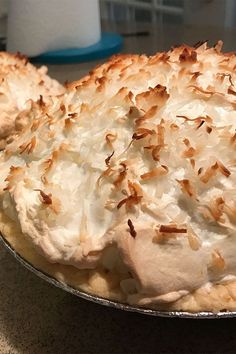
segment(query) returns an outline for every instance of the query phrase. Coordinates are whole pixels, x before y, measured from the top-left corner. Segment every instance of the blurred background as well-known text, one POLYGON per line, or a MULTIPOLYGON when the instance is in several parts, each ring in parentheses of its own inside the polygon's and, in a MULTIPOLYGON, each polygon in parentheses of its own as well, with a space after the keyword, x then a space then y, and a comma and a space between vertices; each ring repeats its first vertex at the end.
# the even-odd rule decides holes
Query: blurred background
MULTIPOLYGON (((69 9, 68 14, 63 17, 63 21, 60 27, 63 33, 70 22, 69 18, 74 11, 76 14, 76 22, 80 23, 83 19, 84 23, 92 21, 86 18, 89 12, 82 14, 71 8, 69 4, 84 4, 98 7, 99 31, 112 33, 121 35, 123 42, 123 46, 117 46, 113 52, 134 53, 144 53, 151 55, 159 51, 170 49, 172 46, 184 43, 190 45, 194 45, 197 41, 209 40, 209 45, 214 45, 220 38, 224 43, 223 51, 234 51, 236 48, 235 42, 236 34, 236 0, 42 0, 38 1, 30 0, 0 0, 0 49, 4 50, 6 43, 7 34, 9 39, 9 33, 18 35, 15 42, 19 43, 19 36, 25 44, 27 41, 27 33, 32 43, 33 39, 33 31, 29 31, 21 35, 19 29, 15 29, 11 32, 7 31, 7 19, 11 17, 7 10, 10 3, 11 12, 13 12, 15 6, 20 7, 20 4, 45 4, 48 6, 53 3, 58 5, 53 9, 65 8, 65 4, 69 9)), ((56 62, 44 62, 49 65, 50 73, 58 78, 58 72, 60 71, 60 79, 64 79, 69 80, 74 79, 74 73, 80 70, 80 76, 84 74, 92 67, 106 57, 112 55, 112 50, 108 53, 100 56, 87 55, 85 60, 79 60, 80 66, 67 68, 67 77, 53 64, 59 64, 56 62)), ((18 17, 10 20, 11 28, 18 21, 18 17)), ((34 56, 19 48, 14 47, 14 51, 18 50, 29 56, 34 56)), ((50 26, 53 27, 55 19, 50 20, 50 26)), ((52 28, 51 32, 44 36, 43 39, 51 36, 52 28)), ((25 23, 29 16, 22 19, 25 23)), ((89 23, 91 30, 92 31, 93 23, 89 23)), ((40 25, 41 30, 45 25, 40 25)), ((79 29, 77 29, 77 34, 80 34, 79 29)), ((25 13, 25 10, 17 14, 25 13)), ((36 44, 37 39, 33 40, 36 44)), ((75 42, 77 37, 74 37, 75 42)))
MULTIPOLYGON (((136 21, 158 23, 164 22, 173 23, 190 23, 203 24, 222 25, 228 27, 232 27, 236 25, 236 7, 235 0, 100 0, 101 18, 104 20, 119 22, 126 21, 136 21)), ((6 25, 8 0, 0 0, 0 20, 1 18, 0 29, 1 33, 3 32, 6 25)))
MULTIPOLYGON (((220 38, 226 41, 225 45, 227 50, 234 50, 234 41, 232 41, 232 33, 235 34, 232 30, 236 25, 236 0, 99 0, 101 21, 103 30, 112 30, 125 36, 142 37, 152 36, 154 32, 158 32, 158 39, 155 43, 155 48, 151 42, 143 48, 148 54, 152 53, 156 49, 168 49, 170 45, 177 44, 184 41, 188 41, 190 45, 196 40, 208 39, 213 41, 220 38)), ((0 0, 0 37, 3 48, 6 36, 7 20, 7 11, 9 0, 0 0)), ((135 50, 139 51, 138 47, 133 46, 135 50)), ((88 0, 88 2, 92 2, 96 0, 88 0)), ((16 3, 21 3, 17 0, 16 3)), ((79 2, 84 0, 77 0, 79 2)))
POLYGON ((101 6, 101 15, 103 19, 110 20, 117 22, 122 21, 137 21, 153 23, 192 24, 222 25, 228 27, 233 27, 236 23, 236 12, 235 14, 236 4, 235 0, 100 0, 101 6))

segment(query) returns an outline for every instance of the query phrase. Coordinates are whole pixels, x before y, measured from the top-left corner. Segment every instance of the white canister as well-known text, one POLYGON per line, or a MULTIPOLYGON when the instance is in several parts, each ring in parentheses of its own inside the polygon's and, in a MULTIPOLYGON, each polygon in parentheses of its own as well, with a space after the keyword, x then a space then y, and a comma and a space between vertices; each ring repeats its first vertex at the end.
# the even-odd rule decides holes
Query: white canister
POLYGON ((87 47, 94 44, 100 40, 101 36, 101 31, 99 5, 99 0, 9 0, 7 40, 7 51, 14 52, 20 51, 22 53, 32 57, 50 51, 62 49, 87 47))

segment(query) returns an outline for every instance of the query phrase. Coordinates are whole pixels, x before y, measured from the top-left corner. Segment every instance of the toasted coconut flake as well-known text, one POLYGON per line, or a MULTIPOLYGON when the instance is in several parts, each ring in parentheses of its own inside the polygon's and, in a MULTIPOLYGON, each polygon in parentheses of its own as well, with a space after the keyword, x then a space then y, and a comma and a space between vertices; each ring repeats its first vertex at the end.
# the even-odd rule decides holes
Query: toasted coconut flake
POLYGON ((47 194, 40 189, 34 189, 34 191, 36 191, 40 192, 40 195, 42 199, 41 200, 43 204, 47 205, 51 205, 52 203, 52 195, 51 193, 47 194))
POLYGON ((126 103, 131 106, 134 104, 133 99, 132 101, 133 97, 133 93, 126 88, 128 87, 122 87, 116 94, 114 97, 114 98, 118 98, 119 100, 121 99, 126 103))
POLYGON ((193 91, 198 92, 205 95, 210 96, 214 95, 217 92, 209 90, 205 90, 202 88, 195 85, 189 85, 188 87, 193 89, 193 91))
POLYGON ((159 161, 160 159, 160 152, 162 148, 162 146, 160 145, 150 145, 148 146, 144 146, 144 149, 149 150, 151 150, 153 160, 155 161, 159 161))
POLYGON ((78 115, 78 113, 76 112, 72 112, 74 113, 68 113, 68 117, 72 118, 72 119, 77 117, 78 115))
MULTIPOLYGON (((207 169, 204 174, 200 177, 200 180, 204 183, 208 183, 209 180, 214 176, 215 176, 217 171, 219 167, 218 163, 216 161, 216 163, 209 167, 207 169)), ((201 172, 200 168, 198 171, 198 174, 202 173, 201 172)))
POLYGON ((130 193, 130 195, 119 202, 117 206, 117 209, 119 209, 124 205, 126 205, 127 208, 130 208, 140 203, 143 197, 143 195, 138 195, 141 194, 141 188, 139 188, 138 184, 130 181, 128 181, 128 186, 130 193))
POLYGON ((194 118, 190 118, 184 115, 178 115, 176 117, 178 118, 182 118, 186 120, 187 121, 194 121, 198 124, 199 124, 203 121, 211 124, 213 121, 213 120, 210 116, 206 115, 207 116, 202 116, 194 118))
POLYGON ((106 142, 109 148, 113 150, 114 150, 113 148, 113 144, 112 144, 117 138, 117 134, 109 133, 107 133, 105 138, 106 140, 106 142))
POLYGON ((202 120, 197 127, 198 130, 205 122, 206 121, 202 120))
POLYGON ((219 221, 223 223, 225 221, 222 219, 223 211, 225 203, 224 199, 221 197, 219 197, 215 199, 209 204, 209 209, 213 217, 216 221, 219 221))
POLYGON ((212 131, 212 128, 208 126, 206 126, 206 130, 209 135, 212 131))
POLYGON ((20 154, 24 154, 22 153, 26 152, 29 154, 32 153, 36 145, 36 138, 37 137, 33 136, 30 141, 30 142, 23 144, 19 146, 20 152, 20 154))
POLYGON ((40 178, 43 184, 46 185, 48 184, 48 180, 46 176, 45 175, 44 173, 40 178))
POLYGON ((202 172, 204 170, 202 169, 204 168, 200 167, 197 172, 199 176, 202 172))
POLYGON ((163 176, 167 174, 168 172, 168 167, 163 165, 160 166, 150 171, 141 175, 140 178, 143 180, 147 180, 161 176, 163 176))
POLYGON ((102 92, 104 89, 106 84, 107 78, 104 76, 101 77, 96 79, 95 82, 97 85, 98 83, 97 90, 98 92, 102 92))
POLYGON ((179 57, 179 61, 182 62, 186 62, 193 63, 197 61, 197 55, 196 51, 192 50, 189 50, 186 48, 185 47, 179 57))
POLYGON ((51 158, 47 159, 47 160, 43 162, 43 166, 44 166, 45 173, 44 175, 50 170, 53 164, 54 160, 51 158))
POLYGON ((164 52, 162 53, 158 53, 152 57, 151 57, 149 61, 149 65, 154 65, 161 62, 168 65, 168 62, 170 58, 171 57, 167 54, 169 53, 164 52))
POLYGON ((24 65, 26 65, 29 61, 29 59, 27 58, 28 57, 18 51, 17 52, 15 55, 15 57, 23 61, 24 61, 24 65))
POLYGON ((230 95, 236 96, 236 91, 233 90, 233 88, 229 87, 227 92, 229 93, 227 94, 232 94, 230 95))
POLYGON ((175 225, 161 225, 159 229, 160 232, 163 233, 187 233, 187 228, 179 228, 175 225))
POLYGON ((127 167, 125 163, 120 163, 121 167, 122 165, 122 170, 120 171, 118 176, 113 183, 114 184, 116 188, 120 188, 127 175, 127 167))
POLYGON ((190 161, 190 163, 193 169, 195 168, 195 160, 191 158, 190 161))
MULTIPOLYGON (((219 167, 217 162, 208 168, 207 169, 204 175, 200 178, 202 182, 207 183, 208 183, 208 182, 212 177, 216 175, 216 171, 217 171, 219 167)), ((200 168, 198 172, 200 173, 200 168)))
MULTIPOLYGON (((152 240, 155 243, 164 243, 169 240, 172 239, 176 239, 180 236, 186 236, 186 232, 179 232, 182 230, 179 228, 173 228, 176 226, 172 225, 171 226, 172 229, 169 229, 168 227, 168 231, 160 231, 160 227, 155 229, 155 234, 152 240), (177 233, 176 231, 177 229, 177 233)), ((164 227, 163 229, 165 229, 164 227)), ((184 228, 183 230, 185 230, 184 228)))
POLYGON ((34 121, 32 123, 31 128, 31 132, 33 132, 37 130, 39 128, 41 121, 40 119, 34 119, 34 121))
POLYGON ((152 106, 144 115, 137 119, 135 121, 136 124, 139 125, 143 124, 146 120, 152 119, 155 115, 158 109, 158 106, 152 106))
POLYGON ((43 99, 43 97, 41 94, 40 97, 38 101, 37 102, 41 108, 43 108, 47 105, 46 104, 43 99))
POLYGON ((141 93, 136 96, 136 103, 138 107, 145 110, 146 112, 147 107, 158 105, 159 108, 164 105, 164 103, 168 100, 169 96, 166 87, 159 84, 156 87, 152 88, 150 86, 149 90, 141 93))
POLYGON ((139 117, 140 117, 141 113, 141 111, 135 106, 131 106, 130 108, 127 116, 129 117, 127 118, 135 119, 139 117))
POLYGON ((219 169, 219 170, 224 176, 229 177, 231 173, 220 161, 217 161, 217 162, 219 169))
POLYGON ((171 129, 171 130, 175 131, 179 130, 179 126, 175 123, 171 123, 170 127, 171 129))
POLYGON ((117 205, 117 209, 120 209, 124 204, 129 208, 130 208, 134 205, 139 204, 142 198, 142 196, 130 196, 126 198, 125 198, 118 203, 117 205))
POLYGON ((109 165, 108 168, 104 171, 102 173, 99 177, 96 183, 97 188, 99 187, 101 179, 105 177, 107 177, 111 176, 114 172, 114 171, 109 165))
POLYGON ((46 113, 46 115, 48 118, 46 122, 47 123, 49 127, 53 125, 55 122, 56 121, 53 117, 46 113))
POLYGON ((137 140, 143 139, 144 138, 148 136, 148 135, 152 135, 155 133, 151 130, 146 128, 138 128, 134 134, 133 133, 132 139, 137 140))
POLYGON ((220 271, 223 271, 224 270, 226 266, 225 261, 221 254, 220 254, 219 250, 215 249, 214 251, 213 249, 212 256, 212 264, 211 262, 212 267, 220 271))
POLYGON ((192 77, 190 81, 191 83, 195 83, 197 78, 201 75, 202 75, 202 73, 198 71, 196 72, 192 72, 189 74, 193 76, 192 77))
POLYGON ((196 153, 196 149, 192 148, 194 147, 189 147, 188 149, 183 152, 183 157, 185 158, 189 158, 193 157, 196 153))
POLYGON ((8 175, 8 177, 4 180, 8 181, 12 178, 13 178, 14 175, 16 175, 23 170, 22 167, 15 166, 11 166, 10 169, 10 175, 8 175))
POLYGON ((217 53, 220 53, 222 49, 223 43, 222 39, 221 41, 220 39, 215 45, 214 47, 217 53))
POLYGON ((105 160, 106 167, 107 166, 111 165, 110 164, 110 161, 113 156, 115 152, 114 150, 105 160))
POLYGON ((5 179, 6 182, 8 182, 8 184, 4 189, 3 187, 3 191, 6 191, 11 189, 13 185, 17 182, 17 176, 18 176, 23 172, 23 168, 21 167, 15 166, 11 166, 10 169, 9 173, 5 179))
POLYGON ((64 104, 61 104, 60 106, 60 110, 61 110, 63 114, 66 114, 66 108, 64 104))
POLYGON ((87 104, 83 102, 80 107, 80 114, 82 114, 88 111, 89 109, 89 108, 88 104, 87 104))
POLYGON ((130 220, 129 218, 127 223, 129 227, 129 231, 130 235, 134 238, 136 237, 137 233, 135 230, 134 226, 131 220, 131 218, 130 220))
POLYGON ((191 197, 196 197, 196 192, 193 187, 189 180, 188 179, 184 179, 182 180, 177 180, 177 181, 180 185, 181 186, 181 190, 186 194, 191 197))
POLYGON ((162 54, 161 52, 158 58, 158 60, 164 62, 169 62, 167 61, 171 58, 170 57, 167 53, 163 52, 162 54))
POLYGON ((236 140, 236 132, 231 136, 230 141, 231 144, 235 144, 236 140))
POLYGON ((129 197, 122 199, 117 205, 117 209, 119 209, 125 204, 130 201, 131 201, 131 197, 129 197))
POLYGON ((51 203, 50 208, 55 214, 59 214, 61 210, 61 203, 59 199, 55 197, 53 197, 52 200, 52 205, 51 203))
POLYGON ((128 181, 128 187, 130 191, 131 195, 136 195, 143 196, 142 188, 141 187, 138 183, 134 182, 128 181))
POLYGON ((42 163, 45 173, 45 175, 50 171, 54 163, 58 158, 59 154, 59 151, 58 150, 54 150, 52 153, 52 154, 51 158, 50 158, 43 162, 43 165, 42 163))
POLYGON ((190 225, 189 227, 188 225, 187 231, 187 235, 190 248, 195 251, 199 250, 199 249, 201 246, 201 242, 199 238, 190 225))
POLYGON ((229 81, 232 87, 233 86, 234 86, 232 79, 232 75, 228 73, 218 73, 217 75, 222 77, 224 79, 226 77, 228 77, 229 81))
POLYGON ((152 157, 154 161, 159 161, 160 159, 160 154, 159 154, 162 147, 161 145, 156 145, 158 146, 154 146, 152 150, 152 157))
POLYGON ((159 146, 164 147, 164 132, 165 134, 164 120, 162 119, 160 123, 160 124, 157 125, 157 129, 158 143, 159 146))
POLYGON ((72 128, 73 124, 73 122, 71 118, 66 118, 64 122, 65 122, 65 129, 68 130, 72 128))
POLYGON ((190 147, 190 143, 189 139, 185 138, 184 139, 183 141, 184 143, 187 147, 190 147))

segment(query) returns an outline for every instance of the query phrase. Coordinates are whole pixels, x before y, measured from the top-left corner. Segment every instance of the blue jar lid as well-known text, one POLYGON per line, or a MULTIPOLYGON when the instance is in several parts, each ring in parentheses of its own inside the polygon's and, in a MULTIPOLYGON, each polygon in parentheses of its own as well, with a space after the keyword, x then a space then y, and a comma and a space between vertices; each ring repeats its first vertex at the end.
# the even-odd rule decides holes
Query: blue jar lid
POLYGON ((107 57, 111 55, 120 51, 122 47, 123 42, 123 38, 119 34, 107 32, 102 32, 101 39, 98 43, 87 47, 81 48, 74 48, 61 50, 51 51, 42 54, 36 57, 32 57, 31 60, 33 62, 51 64, 58 64, 77 63, 90 61, 99 59, 107 57))

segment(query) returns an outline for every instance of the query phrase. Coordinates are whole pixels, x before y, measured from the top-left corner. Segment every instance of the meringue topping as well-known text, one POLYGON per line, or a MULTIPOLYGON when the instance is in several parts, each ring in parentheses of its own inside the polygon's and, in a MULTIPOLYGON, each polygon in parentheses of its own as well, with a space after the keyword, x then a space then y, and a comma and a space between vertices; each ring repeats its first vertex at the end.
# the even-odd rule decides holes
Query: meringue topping
POLYGON ((43 96, 45 100, 50 95, 58 95, 63 93, 64 89, 57 81, 50 78, 47 74, 47 69, 44 65, 38 69, 28 62, 27 58, 20 54, 12 55, 8 53, 2 52, 0 54, 0 79, 1 83, 0 94, 0 107, 1 111, 0 134, 0 148, 4 147, 7 141, 11 141, 13 135, 24 127, 27 123, 32 107, 32 103, 39 100, 39 104, 43 102, 43 96))
POLYGON ((78 268, 95 268, 100 263, 105 249, 111 246, 119 249, 119 256, 130 272, 130 279, 122 280, 121 288, 128 293, 128 302, 142 304, 173 301, 206 284, 219 282, 228 276, 236 276, 235 243, 236 206, 234 201, 236 180, 235 139, 236 124, 235 117, 236 102, 234 92, 236 58, 234 54, 221 54, 220 43, 214 48, 210 48, 204 43, 196 49, 186 46, 175 48, 167 53, 158 53, 152 57, 133 55, 114 56, 83 79, 68 85, 65 95, 50 98, 43 105, 37 104, 30 111, 30 119, 27 126, 2 154, 0 163, 2 208, 10 217, 18 222, 23 232, 34 245, 36 249, 50 261, 73 265, 78 268))

